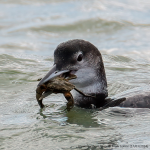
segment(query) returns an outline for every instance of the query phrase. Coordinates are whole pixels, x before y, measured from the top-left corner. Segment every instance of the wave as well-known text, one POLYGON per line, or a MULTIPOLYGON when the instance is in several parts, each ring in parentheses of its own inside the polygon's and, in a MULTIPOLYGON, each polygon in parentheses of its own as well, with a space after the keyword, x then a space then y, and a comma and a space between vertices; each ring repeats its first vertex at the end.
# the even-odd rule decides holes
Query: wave
POLYGON ((40 32, 38 31, 55 32, 64 32, 68 31, 68 32, 72 31, 77 32, 94 32, 99 33, 103 32, 107 33, 112 31, 113 32, 121 29, 125 27, 132 26, 133 26, 133 24, 128 22, 124 22, 112 21, 105 20, 98 18, 94 18, 96 19, 79 20, 71 23, 59 24, 52 24, 52 23, 48 21, 49 22, 39 23, 31 23, 15 26, 6 30, 8 32, 25 31, 33 31, 40 32))
POLYGON ((111 32, 115 32, 119 30, 125 29, 129 27, 150 27, 150 24, 135 24, 131 22, 125 21, 120 21, 110 20, 106 20, 99 18, 94 18, 90 19, 84 20, 79 20, 74 22, 61 24, 62 23, 56 24, 49 21, 44 22, 40 23, 33 23, 21 24, 17 26, 15 26, 11 28, 6 29, 7 32, 25 31, 34 31, 38 32, 42 31, 51 32, 58 32, 56 33, 63 32, 76 32, 99 33, 104 33, 106 34, 111 32))
POLYGON ((91 32, 89 31, 101 32, 108 31, 108 29, 110 30, 114 29, 112 30, 117 30, 125 26, 126 25, 120 22, 114 21, 110 21, 99 19, 89 19, 87 20, 81 20, 76 22, 70 23, 72 24, 56 25, 45 25, 38 27, 33 27, 29 29, 38 31, 41 30, 52 32, 51 31, 55 32, 53 31, 80 31, 85 32, 83 31, 91 32))

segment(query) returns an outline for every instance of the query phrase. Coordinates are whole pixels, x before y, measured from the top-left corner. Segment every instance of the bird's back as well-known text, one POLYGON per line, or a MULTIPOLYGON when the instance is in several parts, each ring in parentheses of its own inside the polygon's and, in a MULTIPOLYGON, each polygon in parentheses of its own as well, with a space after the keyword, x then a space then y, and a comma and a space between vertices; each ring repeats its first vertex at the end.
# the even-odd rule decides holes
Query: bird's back
POLYGON ((111 98, 116 99, 122 98, 124 97, 127 99, 118 105, 118 106, 123 107, 138 108, 150 108, 150 86, 145 86, 147 87, 140 87, 128 90, 124 92, 123 92, 111 97, 111 98))

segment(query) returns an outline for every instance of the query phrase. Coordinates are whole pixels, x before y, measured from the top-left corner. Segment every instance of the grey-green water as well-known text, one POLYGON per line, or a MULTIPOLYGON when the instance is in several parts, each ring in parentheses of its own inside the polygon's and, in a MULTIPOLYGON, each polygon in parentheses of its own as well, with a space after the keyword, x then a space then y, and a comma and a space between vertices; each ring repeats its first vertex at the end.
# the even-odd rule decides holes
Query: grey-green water
POLYGON ((36 80, 46 74, 53 64, 53 54, 54 50, 58 44, 67 40, 76 38, 88 40, 96 46, 102 53, 107 75, 109 95, 114 95, 123 91, 137 87, 144 87, 150 84, 150 0, 134 0, 130 1, 126 0, 91 0, 56 0, 47 0, 43 1, 37 0, 0 0, 0 96, 0 149, 13 150, 32 150, 36 149, 41 150, 45 149, 52 150, 68 150, 73 149, 77 150, 84 149, 92 150, 99 149, 150 149, 150 109, 112 108, 100 112, 96 110, 88 110, 75 107, 69 112, 64 112, 66 101, 62 95, 53 95, 48 97, 43 102, 49 106, 42 112, 41 112, 35 98, 35 90, 38 83, 36 80))

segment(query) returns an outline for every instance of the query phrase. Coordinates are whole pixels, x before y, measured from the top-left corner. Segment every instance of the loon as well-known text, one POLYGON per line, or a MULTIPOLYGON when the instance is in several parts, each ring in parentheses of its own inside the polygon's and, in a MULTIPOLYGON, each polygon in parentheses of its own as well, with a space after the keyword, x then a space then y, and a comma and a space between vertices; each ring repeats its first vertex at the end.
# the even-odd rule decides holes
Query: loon
POLYGON ((56 77, 60 75, 68 76, 66 75, 69 74, 73 74, 77 76, 77 78, 69 81, 73 84, 85 94, 95 96, 93 97, 86 97, 75 91, 71 91, 74 98, 75 104, 76 105, 83 108, 96 108, 105 108, 117 106, 123 107, 142 108, 150 108, 150 87, 145 91, 146 90, 139 89, 129 90, 127 91, 111 97, 108 97, 107 82, 103 60, 100 52, 94 45, 87 41, 78 39, 73 39, 75 40, 70 40, 66 42, 64 42, 58 45, 54 52, 54 64, 52 68, 46 75, 39 83, 38 86, 39 86, 56 77))

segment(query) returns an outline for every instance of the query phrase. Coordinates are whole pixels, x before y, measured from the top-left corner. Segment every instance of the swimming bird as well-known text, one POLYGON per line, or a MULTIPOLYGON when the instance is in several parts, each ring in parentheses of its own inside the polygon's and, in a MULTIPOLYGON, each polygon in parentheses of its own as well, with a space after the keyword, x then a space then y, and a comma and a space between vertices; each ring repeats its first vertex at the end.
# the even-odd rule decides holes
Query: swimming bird
POLYGON ((63 76, 67 77, 67 75, 72 74, 76 75, 78 77, 69 81, 73 84, 80 90, 87 95, 91 95, 94 97, 86 97, 82 95, 74 90, 73 89, 72 94, 74 98, 75 105, 85 108, 100 108, 98 107, 104 108, 116 106, 126 107, 139 108, 150 108, 150 88, 149 88, 145 91, 137 89, 133 90, 130 90, 108 98, 107 82, 104 65, 101 53, 100 52, 93 44, 87 41, 78 39, 73 39, 75 40, 70 40, 66 42, 64 42, 58 45, 54 52, 54 64, 52 68, 46 75, 39 83, 38 86, 39 86, 54 78, 58 76, 63 76))

